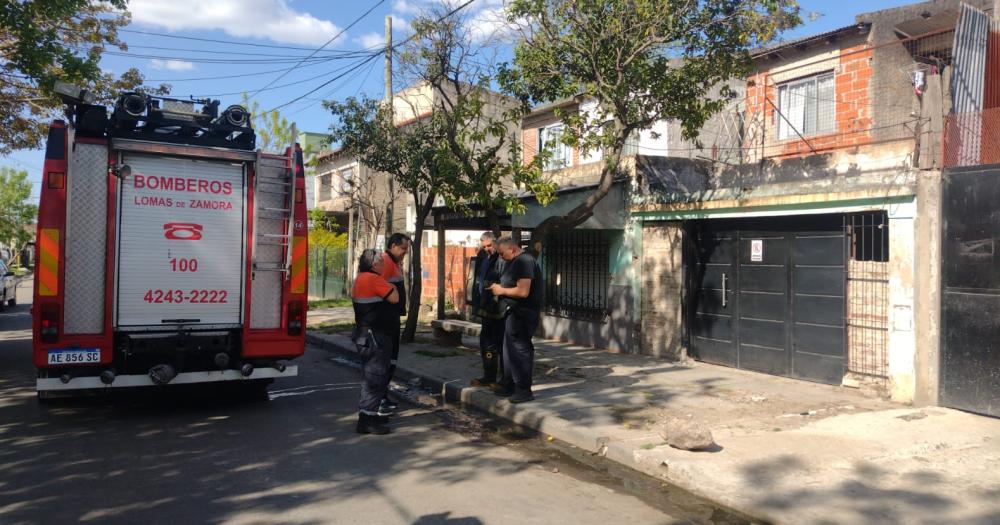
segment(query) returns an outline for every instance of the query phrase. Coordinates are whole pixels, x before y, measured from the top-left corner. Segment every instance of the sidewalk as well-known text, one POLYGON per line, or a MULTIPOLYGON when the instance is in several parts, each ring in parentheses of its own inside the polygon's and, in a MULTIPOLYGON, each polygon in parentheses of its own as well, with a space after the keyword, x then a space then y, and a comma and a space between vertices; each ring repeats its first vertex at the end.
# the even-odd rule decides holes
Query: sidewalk
MULTIPOLYGON (((697 363, 674 363, 642 356, 613 354, 556 342, 536 340, 535 401, 514 406, 483 388, 467 388, 469 380, 482 372, 475 340, 465 337, 468 348, 448 348, 422 342, 403 346, 399 360, 400 375, 421 377, 426 385, 447 387, 449 398, 525 425, 764 521, 793 524, 879 523, 883 524, 1000 523, 1000 420, 939 408, 914 409, 862 396, 857 391, 697 363), (689 415, 710 427, 719 449, 711 452, 687 452, 663 444, 653 425, 667 417, 689 415)), ((347 336, 309 332, 309 342, 333 351, 354 352, 347 336)))

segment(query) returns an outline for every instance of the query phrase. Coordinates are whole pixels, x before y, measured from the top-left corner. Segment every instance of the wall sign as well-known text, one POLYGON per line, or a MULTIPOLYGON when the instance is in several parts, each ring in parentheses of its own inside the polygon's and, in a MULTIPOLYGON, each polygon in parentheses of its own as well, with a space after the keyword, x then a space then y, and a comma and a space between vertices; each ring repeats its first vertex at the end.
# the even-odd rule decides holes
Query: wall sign
POLYGON ((763 239, 751 239, 751 262, 762 262, 763 258, 763 239))

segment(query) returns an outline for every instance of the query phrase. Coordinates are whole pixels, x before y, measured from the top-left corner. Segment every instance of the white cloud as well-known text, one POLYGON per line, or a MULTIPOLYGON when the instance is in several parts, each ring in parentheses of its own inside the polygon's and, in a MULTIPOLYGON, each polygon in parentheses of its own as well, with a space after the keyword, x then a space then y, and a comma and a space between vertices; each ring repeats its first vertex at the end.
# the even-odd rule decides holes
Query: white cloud
POLYGON ((489 40, 509 40, 514 34, 516 27, 508 21, 507 14, 505 8, 502 4, 497 5, 487 6, 471 15, 467 22, 473 41, 482 42, 489 40))
POLYGON ((385 39, 383 34, 376 32, 369 32, 356 39, 364 49, 369 49, 381 46, 384 46, 385 39))
MULTIPOLYGON (((462 10, 459 15, 465 20, 474 41, 482 42, 495 39, 506 40, 513 36, 514 28, 507 20, 504 0, 480 0, 470 5, 462 10)), ((394 31, 408 33, 412 32, 411 19, 425 13, 431 9, 441 5, 441 0, 395 0, 392 10, 394 31)), ((463 0, 445 0, 444 7, 450 10, 460 6, 463 0)))
POLYGON ((171 60, 151 59, 151 67, 154 69, 177 71, 187 71, 192 70, 196 67, 192 62, 169 59, 171 60))
POLYGON ((176 31, 183 30, 220 30, 232 36, 243 38, 265 38, 276 42, 320 46, 339 32, 340 28, 328 20, 321 20, 307 13, 295 11, 286 0, 212 0, 208 2, 200 0, 132 0, 129 4, 129 9, 135 22, 176 31))
POLYGON ((396 0, 393 4, 392 12, 405 15, 419 15, 423 8, 420 2, 415 2, 404 0, 396 0))

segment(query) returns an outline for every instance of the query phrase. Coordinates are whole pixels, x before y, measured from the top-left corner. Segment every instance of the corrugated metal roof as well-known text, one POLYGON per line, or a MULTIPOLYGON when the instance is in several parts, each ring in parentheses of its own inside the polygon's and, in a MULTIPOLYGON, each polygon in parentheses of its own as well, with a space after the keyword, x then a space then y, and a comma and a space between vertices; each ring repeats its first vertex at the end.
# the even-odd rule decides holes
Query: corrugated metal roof
POLYGON ((857 23, 835 29, 827 32, 779 42, 766 46, 760 47, 751 51, 752 58, 759 58, 779 51, 785 49, 801 45, 806 45, 823 42, 834 37, 845 35, 854 32, 867 32, 870 28, 870 24, 866 23, 857 23))

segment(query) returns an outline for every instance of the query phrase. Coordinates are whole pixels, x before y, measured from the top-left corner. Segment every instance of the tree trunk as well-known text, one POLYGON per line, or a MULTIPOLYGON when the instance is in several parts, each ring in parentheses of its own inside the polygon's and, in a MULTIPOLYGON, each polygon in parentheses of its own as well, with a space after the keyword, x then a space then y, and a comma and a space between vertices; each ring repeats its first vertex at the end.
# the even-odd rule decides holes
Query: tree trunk
POLYGON ((500 224, 499 221, 499 217, 495 209, 490 208, 486 208, 485 213, 490 226, 490 230, 495 236, 499 238, 501 234, 500 224))
POLYGON ((566 229, 571 229, 581 224, 591 217, 596 206, 609 192, 619 171, 622 149, 620 146, 614 149, 605 162, 598 185, 586 199, 563 216, 551 216, 542 221, 532 232, 529 250, 536 258, 540 256, 545 238, 548 234, 566 229))
MULTIPOLYGON (((418 195, 414 195, 414 202, 416 206, 416 222, 414 234, 411 245, 410 262, 410 286, 407 292, 408 297, 407 314, 405 325, 401 337, 402 342, 413 342, 415 334, 421 306, 422 284, 422 237, 425 227, 425 223, 433 205, 435 196, 433 192, 421 201, 418 195)), ((445 276, 438 276, 439 280, 445 276)))

